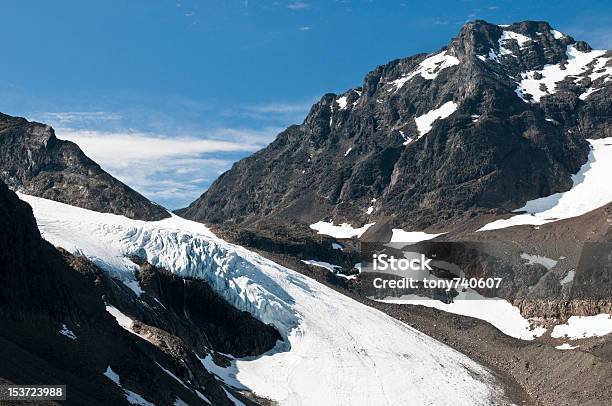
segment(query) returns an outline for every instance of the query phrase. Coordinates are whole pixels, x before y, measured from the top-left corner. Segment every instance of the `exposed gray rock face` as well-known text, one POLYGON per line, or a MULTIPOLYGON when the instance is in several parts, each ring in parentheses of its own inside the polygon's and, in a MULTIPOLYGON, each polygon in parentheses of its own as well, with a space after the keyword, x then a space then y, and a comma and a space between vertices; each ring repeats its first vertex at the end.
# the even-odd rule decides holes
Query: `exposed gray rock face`
POLYGON ((71 142, 57 139, 53 129, 49 126, 0 113, 0 177, 10 188, 29 194, 101 212, 108 212, 142 220, 158 220, 170 216, 164 208, 153 203, 106 172, 97 164, 86 156, 77 145, 71 142))
MULTIPOLYGON (((66 405, 129 405, 125 390, 134 392, 156 405, 173 405, 178 398, 189 405, 234 405, 228 395, 235 390, 225 385, 208 372, 200 360, 209 354, 224 361, 214 350, 221 349, 242 355, 257 355, 273 346, 280 336, 274 329, 255 320, 250 314, 236 310, 217 296, 204 282, 183 280, 154 269, 141 269, 141 277, 153 296, 146 293, 138 300, 132 291, 114 281, 90 261, 56 248, 41 238, 31 208, 0 180, 0 326, 0 382, 19 384, 46 384, 67 385, 69 393, 66 405), (135 319, 130 333, 121 327, 105 307, 110 305, 149 321, 152 326, 135 319), (120 386, 108 378, 108 367, 120 377, 120 386)), ((234 393, 246 406, 258 402, 234 393)))
POLYGON ((571 176, 587 161, 589 147, 585 139, 609 136, 612 130, 610 53, 590 53, 589 45, 555 31, 546 22, 522 22, 505 27, 477 20, 464 26, 456 38, 440 51, 429 55, 421 54, 389 62, 369 73, 361 86, 341 95, 327 94, 313 106, 304 123, 287 128, 268 147, 237 163, 217 180, 200 198, 178 213, 195 221, 253 227, 262 222, 279 224, 310 223, 325 219, 359 225, 390 217, 394 226, 406 229, 445 229, 480 215, 497 215, 519 208, 528 200, 567 190, 572 186, 571 176), (536 83, 537 92, 521 84, 524 79, 536 80, 551 76, 540 71, 550 65, 558 67, 563 80, 552 84, 536 83), (594 58, 576 73, 572 69, 576 52, 588 53, 594 58))

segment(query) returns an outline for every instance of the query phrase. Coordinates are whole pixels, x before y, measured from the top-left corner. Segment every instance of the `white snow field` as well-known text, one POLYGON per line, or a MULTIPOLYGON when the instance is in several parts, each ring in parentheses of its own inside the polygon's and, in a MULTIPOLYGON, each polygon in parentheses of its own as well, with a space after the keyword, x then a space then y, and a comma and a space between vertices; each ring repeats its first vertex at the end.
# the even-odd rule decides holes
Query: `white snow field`
POLYGON ((445 233, 436 234, 432 234, 420 231, 405 231, 402 229, 392 229, 392 236, 390 242, 393 243, 417 243, 423 241, 432 239, 445 233))
POLYGON ((133 275, 133 268, 125 255, 140 255, 154 265, 163 267, 179 275, 200 278, 209 282, 213 288, 238 308, 248 311, 263 322, 273 324, 286 340, 261 357, 233 360, 229 370, 235 371, 235 379, 229 375, 224 376, 228 382, 249 388, 259 395, 271 398, 284 405, 475 405, 505 404, 501 390, 488 370, 456 351, 375 309, 359 303, 305 276, 274 263, 241 247, 227 243, 217 238, 203 225, 176 217, 154 222, 131 220, 121 216, 99 213, 35 197, 19 195, 32 206, 40 229, 45 239, 74 253, 88 257, 101 267, 139 290, 133 275))
POLYGON ((391 86, 387 91, 390 92, 399 90, 406 83, 416 76, 419 75, 428 80, 432 80, 436 78, 440 71, 452 66, 457 65, 460 63, 459 59, 454 56, 447 53, 447 51, 443 51, 429 56, 422 61, 415 70, 399 78, 389 82, 391 86))
POLYGON ((347 223, 345 223, 338 225, 334 225, 332 221, 328 222, 322 221, 318 222, 310 225, 310 228, 316 230, 320 234, 327 235, 331 236, 335 238, 350 238, 355 237, 359 238, 362 234, 366 232, 368 228, 372 226, 374 223, 367 224, 361 227, 356 228, 347 223))
MULTIPOLYGON (((504 30, 498 41, 499 51, 497 54, 493 48, 489 50, 488 58, 498 63, 501 63, 500 56, 507 56, 518 57, 508 48, 506 48, 506 43, 511 40, 516 40, 518 44, 519 48, 523 48, 527 42, 531 41, 532 39, 521 34, 510 31, 504 30)), ((477 55, 482 60, 486 60, 485 56, 477 55)))
POLYGON ((600 314, 595 316, 571 316, 568 320, 566 324, 555 326, 551 334, 551 337, 556 338, 562 338, 567 336, 570 339, 577 339, 593 337, 600 337, 612 333, 612 315, 606 314, 600 314))
POLYGON ((514 306, 506 300, 497 298, 485 298, 476 292, 470 290, 459 293, 452 303, 448 303, 415 295, 407 295, 397 298, 389 298, 377 301, 388 303, 418 305, 435 308, 446 312, 475 318, 486 321, 507 335, 524 340, 531 340, 545 333, 547 329, 540 327, 532 326, 532 323, 521 315, 519 308, 514 306))
POLYGON ((587 162, 581 168, 578 173, 572 176, 573 186, 569 191, 555 194, 527 202, 525 206, 515 212, 525 211, 526 213, 517 215, 507 219, 497 220, 487 224, 476 231, 483 231, 499 229, 519 225, 540 225, 559 220, 580 216, 598 208, 612 201, 612 183, 609 178, 612 173, 612 137, 593 140, 587 140, 592 148, 587 162))
MULTIPOLYGON (((604 57, 606 50, 592 50, 588 52, 581 52, 573 45, 569 45, 566 52, 567 58, 567 62, 564 67, 560 64, 554 65, 546 65, 541 71, 530 71, 521 74, 521 80, 514 92, 525 102, 538 103, 542 97, 556 92, 558 83, 569 77, 574 78, 574 82, 578 82, 583 74, 588 71, 592 63, 595 63, 593 71, 589 76, 592 81, 612 73, 612 67, 604 68, 609 58, 604 57), (526 96, 531 95, 531 100, 526 96)), ((582 97, 583 99, 596 90, 592 90, 587 94, 582 97)))

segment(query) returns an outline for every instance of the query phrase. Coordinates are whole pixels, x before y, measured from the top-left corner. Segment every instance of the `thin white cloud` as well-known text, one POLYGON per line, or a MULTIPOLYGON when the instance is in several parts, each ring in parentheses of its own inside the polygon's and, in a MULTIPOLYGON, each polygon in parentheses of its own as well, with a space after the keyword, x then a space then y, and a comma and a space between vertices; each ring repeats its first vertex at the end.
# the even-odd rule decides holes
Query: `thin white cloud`
POLYGON ((95 160, 99 159, 103 162, 125 162, 135 159, 163 159, 198 155, 207 153, 224 152, 253 152, 265 145, 260 138, 260 134, 255 134, 258 138, 253 142, 249 142, 249 136, 254 134, 242 134, 239 130, 229 129, 225 131, 230 141, 215 139, 196 138, 191 136, 183 137, 164 137, 141 133, 116 133, 93 131, 85 131, 65 129, 56 129, 56 134, 58 138, 75 142, 95 160), (235 141, 231 139, 242 138, 235 141))
POLYGON ((121 120, 122 116, 118 113, 103 111, 69 111, 65 112, 46 112, 40 113, 41 120, 46 121, 53 121, 58 123, 68 125, 66 124, 79 123, 85 121, 97 120, 98 121, 112 121, 121 120))
POLYGON ((220 174, 229 169, 236 160, 264 147, 276 136, 278 129, 252 130, 221 128, 207 132, 205 138, 191 136, 165 137, 156 134, 121 132, 86 131, 68 128, 57 128, 56 133, 58 138, 75 142, 86 154, 114 176, 152 200, 172 209, 185 206, 202 194, 205 190, 220 174))
POLYGON ((262 113, 307 113, 314 101, 308 101, 301 103, 270 103, 250 106, 245 109, 247 111, 262 113))
POLYGON ((303 27, 299 27, 298 30, 301 31, 308 31, 312 29, 312 27, 308 26, 301 26, 303 27))
POLYGON ((301 1, 298 1, 288 4, 286 7, 292 10, 301 10, 309 8, 310 6, 309 4, 301 1))

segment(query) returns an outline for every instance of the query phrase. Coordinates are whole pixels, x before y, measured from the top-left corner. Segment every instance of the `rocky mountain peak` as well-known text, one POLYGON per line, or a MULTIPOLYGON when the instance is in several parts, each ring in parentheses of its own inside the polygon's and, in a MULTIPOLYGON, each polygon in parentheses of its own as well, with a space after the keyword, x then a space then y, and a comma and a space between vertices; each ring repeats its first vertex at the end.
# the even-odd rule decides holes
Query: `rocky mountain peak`
POLYGON ((164 208, 153 203, 106 172, 97 164, 85 155, 77 145, 71 142, 58 139, 52 127, 36 122, 30 122, 23 118, 14 117, 0 113, 0 179, 13 189, 25 193, 101 212, 108 212, 142 220, 157 220, 170 216, 164 208))
POLYGON ((241 161, 216 181, 202 197, 179 213, 192 219, 209 222, 235 223, 259 221, 268 216, 273 223, 290 219, 313 223, 322 220, 362 225, 383 217, 392 219, 396 226, 419 229, 457 223, 483 214, 502 213, 521 207, 528 200, 566 190, 572 186, 571 176, 587 161, 589 146, 584 138, 601 138, 612 131, 609 121, 611 58, 605 51, 592 51, 589 46, 555 30, 547 22, 529 21, 500 26, 479 20, 465 25, 447 46, 428 54, 419 54, 391 61, 366 74, 362 84, 339 95, 326 94, 313 107, 302 125, 290 127, 265 149, 241 161), (251 202, 240 201, 256 192, 251 202))

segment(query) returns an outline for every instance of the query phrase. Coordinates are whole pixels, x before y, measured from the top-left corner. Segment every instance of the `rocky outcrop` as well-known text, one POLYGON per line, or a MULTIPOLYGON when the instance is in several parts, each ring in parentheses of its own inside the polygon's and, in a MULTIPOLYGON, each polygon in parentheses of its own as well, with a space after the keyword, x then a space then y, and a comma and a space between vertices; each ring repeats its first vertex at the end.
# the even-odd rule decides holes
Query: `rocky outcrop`
POLYGON ((513 302, 514 306, 518 307, 524 317, 528 318, 537 317, 549 319, 557 319, 562 323, 566 322, 569 317, 574 316, 594 316, 600 314, 612 314, 612 300, 586 300, 582 299, 564 300, 554 300, 550 299, 546 300, 528 299, 518 299, 513 302))
POLYGON ((129 308, 128 314, 133 314, 135 318, 144 324, 162 329, 182 338, 186 342, 202 344, 206 348, 225 354, 230 354, 236 357, 253 356, 259 355, 273 348, 278 340, 282 340, 280 334, 272 327, 254 318, 250 313, 236 309, 228 303, 203 280, 180 277, 166 270, 155 267, 140 258, 133 257, 133 261, 139 264, 140 268, 138 279, 146 294, 140 296, 140 300, 148 300, 150 306, 144 307, 133 301, 129 304, 123 299, 121 308, 129 308))
POLYGON ((157 220, 169 217, 169 213, 162 207, 153 203, 106 172, 97 164, 86 156, 75 143, 58 139, 50 126, 7 115, 0 113, 0 177, 10 188, 25 193, 96 211, 112 213, 143 220, 157 220))
POLYGON ((237 163, 217 180, 200 198, 178 213, 193 220, 255 229, 259 223, 309 224, 325 219, 357 225, 374 222, 381 218, 390 218, 394 227, 409 229, 446 229, 480 216, 502 214, 521 207, 526 201, 570 189, 572 176, 587 160, 589 148, 585 138, 600 138, 609 133, 611 126, 609 111, 611 93, 606 65, 611 63, 603 53, 574 75, 569 75, 555 86, 540 84, 535 90, 520 84, 526 76, 537 81, 544 66, 557 65, 562 73, 572 59, 572 52, 589 52, 589 45, 555 31, 546 22, 524 22, 502 27, 477 20, 464 26, 457 37, 439 52, 428 55, 421 54, 393 61, 377 68, 366 76, 362 85, 341 95, 326 94, 315 104, 302 124, 288 127, 268 147, 237 163))
MULTIPOLYGON (((158 330, 156 340, 149 341, 119 326, 114 317, 105 310, 107 297, 99 295, 100 286, 106 283, 103 273, 91 262, 59 251, 41 238, 30 207, 22 201, 0 180, 0 326, 0 381, 4 383, 27 384, 67 385, 68 397, 64 403, 71 405, 129 405, 127 394, 136 394, 149 402, 160 405, 174 404, 179 399, 191 405, 209 405, 209 401, 221 405, 233 405, 223 385, 204 368, 194 351, 204 357, 207 347, 197 347, 163 330, 158 330), (119 384, 110 379, 116 373, 119 384), (183 379, 182 383, 165 371, 183 379)), ((235 393, 238 398, 250 405, 252 402, 235 393)))

